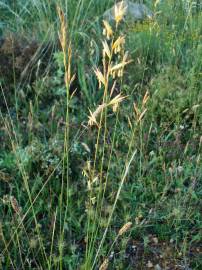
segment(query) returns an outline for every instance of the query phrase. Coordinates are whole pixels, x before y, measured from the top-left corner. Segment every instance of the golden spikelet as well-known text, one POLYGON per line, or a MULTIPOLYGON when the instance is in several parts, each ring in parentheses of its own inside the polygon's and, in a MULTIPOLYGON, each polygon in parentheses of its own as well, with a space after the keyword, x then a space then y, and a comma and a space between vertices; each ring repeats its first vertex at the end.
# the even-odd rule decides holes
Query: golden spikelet
POLYGON ((124 68, 129 62, 130 64, 130 61, 124 62, 126 61, 124 61, 120 63, 115 65, 116 66, 111 67, 110 72, 113 73, 113 71, 117 71, 124 68))
POLYGON ((125 96, 121 96, 121 94, 119 94, 113 98, 108 104, 110 106, 112 106, 113 112, 116 112, 119 104, 121 102, 127 97, 125 96))
POLYGON ((128 56, 128 52, 125 52, 125 53, 123 57, 122 62, 110 67, 110 74, 114 75, 114 73, 116 77, 116 73, 118 77, 121 77, 123 75, 123 71, 126 65, 127 65, 133 61, 131 60, 127 60, 128 56))
POLYGON ((95 73, 99 83, 99 87, 100 89, 102 84, 105 85, 106 83, 105 77, 104 76, 101 71, 97 68, 94 69, 94 73, 95 73))
POLYGON ((109 23, 105 20, 103 20, 104 27, 103 32, 103 34, 108 38, 106 39, 110 39, 113 35, 113 31, 109 23))
POLYGON ((121 47, 121 46, 125 44, 125 37, 124 36, 120 36, 120 38, 119 36, 113 44, 112 47, 113 51, 114 50, 121 47))
POLYGON ((106 103, 99 105, 95 111, 92 113, 89 109, 90 113, 90 116, 87 117, 89 118, 88 125, 91 126, 96 125, 98 126, 97 120, 96 119, 102 111, 107 105, 106 103))
POLYGON ((113 110, 113 112, 116 112, 119 104, 127 97, 125 96, 121 96, 121 94, 119 94, 116 96, 110 101, 108 103, 104 103, 98 106, 96 110, 93 112, 90 110, 89 109, 90 115, 89 117, 88 115, 89 122, 88 120, 88 125, 91 126, 95 125, 99 126, 97 122, 97 118, 102 111, 104 109, 109 106, 111 106, 113 110))
POLYGON ((130 229, 132 225, 132 222, 130 222, 126 223, 120 230, 119 229, 118 236, 121 236, 122 235, 130 229))
POLYGON ((143 103, 144 106, 147 102, 149 98, 149 94, 147 90, 145 94, 146 95, 144 95, 142 103, 143 103))
POLYGON ((147 109, 144 109, 142 113, 140 115, 138 119, 138 122, 140 122, 147 111, 147 109))
POLYGON ((122 1, 122 2, 115 5, 114 16, 116 22, 116 26, 118 26, 119 22, 122 21, 127 9, 127 5, 124 5, 124 1, 122 1))
POLYGON ((104 57, 106 54, 110 60, 111 56, 111 52, 109 47, 106 41, 104 41, 102 42, 103 46, 103 53, 104 57))
POLYGON ((109 263, 109 259, 108 258, 104 260, 104 261, 99 268, 99 270, 107 270, 109 263))

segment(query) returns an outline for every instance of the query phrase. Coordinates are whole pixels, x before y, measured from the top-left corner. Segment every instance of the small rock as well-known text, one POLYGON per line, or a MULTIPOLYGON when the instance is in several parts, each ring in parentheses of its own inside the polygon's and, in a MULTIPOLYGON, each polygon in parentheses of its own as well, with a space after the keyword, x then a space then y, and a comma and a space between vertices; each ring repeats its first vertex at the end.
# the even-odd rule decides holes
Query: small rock
POLYGON ((178 174, 179 173, 183 172, 183 167, 182 166, 178 166, 177 169, 178 174))
POLYGON ((148 261, 147 266, 148 268, 152 268, 153 267, 153 263, 150 261, 148 261))
MULTIPOLYGON (((116 4, 118 8, 122 5, 125 10, 124 20, 133 22, 140 21, 146 19, 150 19, 153 17, 153 13, 151 11, 146 5, 142 4, 134 3, 130 1, 126 0, 125 1, 121 1, 116 4)), ((109 9, 103 14, 103 18, 109 22, 113 22, 115 17, 115 4, 113 7, 109 9)))
POLYGON ((153 239, 152 239, 155 244, 158 244, 158 238, 157 237, 153 237, 153 239))
POLYGON ((174 239, 171 238, 170 241, 171 245, 172 244, 174 243, 174 239))
POLYGON ((155 270, 162 270, 161 266, 158 264, 155 265, 155 270))

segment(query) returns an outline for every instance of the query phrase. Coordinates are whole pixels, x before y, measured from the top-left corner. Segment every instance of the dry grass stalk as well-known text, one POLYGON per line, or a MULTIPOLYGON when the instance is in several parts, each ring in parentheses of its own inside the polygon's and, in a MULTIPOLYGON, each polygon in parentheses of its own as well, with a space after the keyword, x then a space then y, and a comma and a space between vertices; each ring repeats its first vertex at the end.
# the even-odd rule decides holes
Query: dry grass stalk
MULTIPOLYGON (((104 115, 103 112, 108 106, 112 108, 113 112, 116 112, 119 105, 126 97, 121 95, 121 93, 112 98, 113 93, 116 85, 117 80, 110 80, 111 78, 122 77, 124 69, 127 64, 132 62, 128 60, 128 53, 124 51, 125 37, 120 35, 117 39, 110 25, 107 21, 103 21, 104 27, 103 33, 106 37, 104 41, 102 42, 103 56, 102 62, 103 64, 101 68, 94 68, 94 72, 98 80, 99 88, 104 87, 103 99, 102 104, 98 106, 94 112, 90 111, 90 116, 88 116, 88 125, 91 126, 95 125, 99 128, 96 147, 95 160, 96 162, 97 152, 99 142, 100 132, 102 124, 105 120, 104 131, 104 136, 106 136, 107 124, 107 110, 104 115), (98 125, 97 118, 101 117, 98 125), (112 81, 112 88, 110 86, 112 81)), ((122 1, 121 6, 120 3, 115 8, 115 12, 116 28, 121 20, 122 20, 125 12, 125 8, 122 1)), ((100 250, 105 238, 111 219, 113 213, 115 208, 116 202, 115 203, 112 210, 112 214, 110 215, 106 229, 98 249, 91 268, 94 269, 100 250)), ((88 188, 91 192, 90 197, 90 205, 93 205, 96 200, 96 196, 92 193, 92 182, 88 181, 88 188)), ((109 260, 107 257, 104 261, 99 268, 99 270, 106 270, 109 264, 109 260)), ((117 195, 116 200, 118 200, 119 195, 125 176, 123 176, 117 195)), ((93 239, 93 235, 91 236, 88 235, 87 243, 91 243, 93 239)), ((122 234, 128 228, 122 228, 119 233, 122 234)), ((104 199, 105 192, 105 188, 104 188, 102 196, 104 199)), ((101 204, 101 210, 103 205, 103 198, 101 204)), ((98 208, 96 211, 100 211, 98 208)))
MULTIPOLYGON (((67 50, 67 29, 64 13, 60 7, 58 5, 57 10, 60 22, 61 26, 60 24, 59 38, 62 49, 64 54, 66 54, 67 50)), ((64 61, 64 66, 66 66, 67 61, 64 61)))
POLYGON ((146 109, 145 106, 147 103, 149 99, 149 94, 147 90, 144 96, 142 101, 142 105, 140 109, 138 107, 136 103, 134 101, 133 107, 134 105, 134 111, 136 116, 137 122, 137 123, 141 121, 142 120, 144 116, 147 111, 147 107, 146 109))
POLYGON ((11 177, 6 173, 1 170, 0 171, 0 180, 4 181, 5 182, 9 182, 11 179, 11 177))
MULTIPOLYGON (((3 235, 2 223, 0 221, 0 237, 3 235)), ((0 239, 1 239, 2 238, 0 238, 0 239)))

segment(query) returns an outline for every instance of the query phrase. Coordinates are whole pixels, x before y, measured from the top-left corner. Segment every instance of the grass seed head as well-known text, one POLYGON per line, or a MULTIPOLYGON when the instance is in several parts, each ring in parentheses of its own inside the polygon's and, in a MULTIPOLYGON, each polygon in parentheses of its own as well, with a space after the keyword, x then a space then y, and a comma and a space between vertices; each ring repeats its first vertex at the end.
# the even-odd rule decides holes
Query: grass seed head
POLYGON ((13 209, 15 212, 15 213, 20 214, 21 210, 21 208, 20 208, 16 199, 14 196, 11 196, 10 199, 11 205, 13 209))
POLYGON ((145 94, 146 95, 144 95, 142 103, 143 103, 143 106, 146 104, 149 98, 149 94, 147 90, 145 94))
POLYGON ((89 110, 90 112, 90 116, 87 117, 89 118, 88 125, 90 126, 97 125, 98 127, 97 119, 96 119, 102 111, 107 105, 106 103, 99 105, 97 108, 93 113, 89 110))
POLYGON ((61 46, 64 52, 65 50, 66 52, 66 39, 67 41, 66 32, 66 25, 64 13, 60 7, 58 5, 57 10, 60 22, 61 26, 60 24, 59 40, 60 39, 61 46))
POLYGON ((130 229, 132 225, 132 222, 129 222, 127 223, 119 230, 118 235, 121 236, 122 235, 130 229))
POLYGON ((109 259, 105 259, 104 261, 99 268, 99 270, 107 270, 109 263, 109 259))
POLYGON ((113 112, 116 112, 119 104, 127 97, 125 96, 121 96, 121 94, 119 94, 113 98, 109 103, 109 104, 107 105, 112 106, 113 112))
POLYGON ((94 74, 95 73, 99 83, 99 88, 101 88, 102 83, 105 87, 106 82, 105 78, 101 71, 97 68, 95 68, 94 70, 94 74))
POLYGON ((111 52, 109 47, 106 41, 104 41, 103 43, 102 41, 103 47, 103 54, 104 58, 106 54, 110 60, 111 56, 111 52))
POLYGON ((109 23, 105 20, 103 20, 104 27, 103 32, 103 34, 107 37, 108 41, 113 35, 113 31, 112 28, 109 23))
POLYGON ((115 23, 116 21, 116 28, 120 22, 121 21, 122 21, 127 9, 127 5, 124 5, 124 1, 120 1, 122 2, 116 4, 115 6, 114 13, 115 23))
POLYGON ((125 43, 125 37, 123 36, 119 36, 121 37, 118 37, 114 43, 112 45, 112 49, 114 50, 115 54, 121 50, 121 48, 125 43))

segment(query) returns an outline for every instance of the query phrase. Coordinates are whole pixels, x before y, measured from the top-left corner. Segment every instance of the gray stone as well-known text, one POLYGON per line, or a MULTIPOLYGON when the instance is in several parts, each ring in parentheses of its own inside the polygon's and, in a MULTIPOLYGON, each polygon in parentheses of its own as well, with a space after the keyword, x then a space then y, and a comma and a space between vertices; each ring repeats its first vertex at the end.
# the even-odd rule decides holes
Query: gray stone
POLYGON ((162 270, 161 266, 158 264, 155 265, 155 270, 162 270))
MULTIPOLYGON (((153 15, 152 11, 145 5, 131 2, 132 1, 124 0, 126 1, 121 1, 116 4, 119 8, 121 5, 121 3, 123 3, 123 7, 125 10, 124 21, 129 21, 133 22, 140 21, 147 19, 152 19, 153 15)), ((113 22, 114 21, 115 13, 115 4, 113 7, 109 9, 103 14, 103 18, 109 22, 113 22)))

